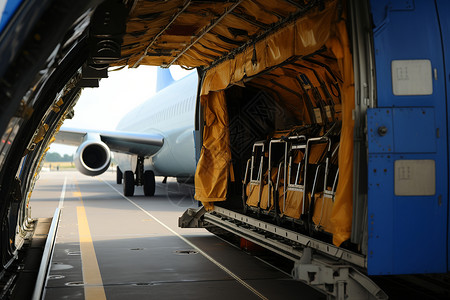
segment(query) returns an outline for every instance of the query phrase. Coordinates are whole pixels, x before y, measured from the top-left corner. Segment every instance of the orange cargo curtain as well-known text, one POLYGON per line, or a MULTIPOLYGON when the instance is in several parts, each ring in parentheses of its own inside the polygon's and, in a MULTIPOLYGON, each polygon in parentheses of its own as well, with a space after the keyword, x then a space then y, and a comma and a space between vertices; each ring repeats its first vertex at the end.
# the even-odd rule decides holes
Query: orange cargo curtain
POLYGON ((304 16, 282 28, 238 54, 231 60, 227 60, 211 69, 206 73, 201 91, 201 95, 206 95, 211 91, 217 91, 226 89, 229 86, 242 80, 246 77, 250 77, 279 64, 294 56, 299 56, 311 54, 323 47, 333 32, 332 27, 337 17, 337 1, 332 1, 327 3, 325 9, 321 11, 317 10, 308 15, 304 16))
POLYGON ((339 68, 343 79, 343 84, 341 85, 342 109, 342 124, 340 142, 340 147, 338 156, 339 162, 339 180, 336 192, 335 199, 331 215, 331 220, 333 235, 333 242, 336 246, 340 246, 343 242, 349 239, 351 234, 353 201, 353 148, 354 122, 352 118, 352 112, 355 106, 354 95, 354 79, 352 57, 350 50, 350 42, 348 38, 345 21, 341 21, 337 24, 336 33, 336 37, 331 39, 326 45, 334 54, 338 61, 339 68))
POLYGON ((228 116, 224 90, 216 92, 211 92, 201 98, 202 104, 204 108, 205 117, 205 122, 203 134, 203 145, 195 176, 195 199, 202 202, 205 208, 209 210, 213 208, 212 202, 226 200, 231 157, 230 150, 228 123, 228 116))

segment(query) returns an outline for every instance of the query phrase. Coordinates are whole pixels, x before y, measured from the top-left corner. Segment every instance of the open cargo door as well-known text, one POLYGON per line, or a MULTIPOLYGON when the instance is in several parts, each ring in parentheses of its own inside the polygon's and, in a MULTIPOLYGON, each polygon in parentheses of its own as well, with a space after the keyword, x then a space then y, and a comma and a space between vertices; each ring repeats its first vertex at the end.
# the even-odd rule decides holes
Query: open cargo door
MULTIPOLYGON (((442 228, 447 228, 448 204, 447 108, 446 104, 443 41, 441 40, 439 18, 442 14, 437 15, 436 2, 423 0, 394 2, 385 0, 383 5, 378 1, 371 1, 374 24, 374 35, 378 108, 367 110, 369 153, 368 174, 369 178, 368 197, 369 238, 368 243, 368 274, 434 273, 447 272, 447 232, 442 228)), ((448 18, 448 4, 443 5, 440 1, 439 12, 446 7, 445 18, 448 18)), ((448 30, 448 25, 440 27, 448 30)), ((449 22, 441 18, 441 22, 449 22)))

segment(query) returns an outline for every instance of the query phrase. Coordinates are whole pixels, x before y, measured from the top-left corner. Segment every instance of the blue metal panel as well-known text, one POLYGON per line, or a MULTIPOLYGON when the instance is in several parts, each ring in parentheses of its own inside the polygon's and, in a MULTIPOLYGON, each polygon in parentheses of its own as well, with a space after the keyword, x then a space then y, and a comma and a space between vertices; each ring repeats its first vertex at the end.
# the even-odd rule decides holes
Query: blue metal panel
MULTIPOLYGON (((442 218, 442 207, 438 204, 440 195, 434 195, 436 196, 394 197, 394 216, 393 231, 395 236, 392 250, 393 252, 393 269, 395 273, 445 273, 447 269, 446 264, 446 240, 443 236, 447 226, 446 218, 442 218)), ((422 155, 419 159, 423 159, 422 155)), ((445 183, 441 181, 440 184, 445 183)))
MULTIPOLYGON (((368 242, 368 275, 380 275, 418 273, 445 273, 447 268, 446 263, 437 263, 445 260, 446 239, 442 238, 442 229, 447 227, 446 219, 442 218, 443 202, 439 205, 443 195, 406 197, 402 196, 389 196, 394 194, 394 162, 399 159, 432 159, 432 154, 425 156, 421 154, 395 155, 385 154, 369 154, 368 177, 369 181, 368 192, 369 197, 368 208, 369 235, 368 242)), ((446 178, 437 178, 436 185, 444 186, 446 178)))
POLYGON ((393 152, 394 148, 394 134, 392 120, 392 109, 387 109, 382 108, 380 109, 367 109, 367 120, 369 129, 368 136, 368 145, 370 153, 388 153, 393 152))
MULTIPOLYGON (((0 33, 2 32, 4 28, 12 17, 22 2, 24 0, 10 0, 6 2, 4 9, 0 16, 0 33)), ((0 13, 2 8, 3 7, 0 7, 0 13)))
POLYGON ((375 29, 374 27, 375 60, 377 87, 377 104, 380 110, 392 109, 392 118, 394 149, 390 154, 380 155, 379 147, 373 147, 377 141, 371 138, 371 132, 378 130, 377 123, 368 119, 369 141, 369 184, 368 195, 369 237, 368 274, 394 274, 440 272, 447 272, 447 263, 448 173, 447 142, 447 111, 445 91, 444 63, 440 30, 435 1, 421 0, 408 1, 370 0, 375 29), (394 196, 394 162, 399 159, 404 160, 436 160, 436 194, 432 196, 394 196), (432 73, 432 93, 428 95, 393 95, 392 60, 427 60, 431 63, 432 73), (381 167, 383 172, 379 173, 381 167))
POLYGON ((394 263, 393 251, 394 239, 393 225, 394 219, 393 203, 391 198, 385 195, 394 195, 394 181, 393 160, 391 155, 387 155, 369 154, 368 179, 369 184, 368 189, 369 200, 377 199, 374 201, 368 201, 368 231, 369 235, 368 240, 368 271, 370 275, 389 274, 392 272, 391 267, 394 263), (390 266, 388 270, 386 266, 390 266))
POLYGON ((435 116, 433 108, 394 108, 393 111, 394 147, 396 153, 436 153, 436 137, 435 116))
POLYGON ((401 0, 397 1, 390 1, 389 4, 389 8, 391 11, 398 10, 414 10, 414 0, 401 0))
MULTIPOLYGON (((445 69, 443 76, 445 78, 446 92, 446 99, 449 99, 450 87, 450 1, 446 0, 436 0, 438 15, 439 19, 442 38, 443 48, 445 63, 444 65, 445 69)), ((447 271, 450 271, 450 222, 448 222, 448 233, 447 246, 448 252, 447 271)), ((450 111, 448 111, 448 116, 450 113, 450 111)), ((450 204, 448 208, 450 209, 450 204)), ((449 214, 450 217, 450 210, 449 214)), ((450 107, 447 108, 450 109, 450 107)))

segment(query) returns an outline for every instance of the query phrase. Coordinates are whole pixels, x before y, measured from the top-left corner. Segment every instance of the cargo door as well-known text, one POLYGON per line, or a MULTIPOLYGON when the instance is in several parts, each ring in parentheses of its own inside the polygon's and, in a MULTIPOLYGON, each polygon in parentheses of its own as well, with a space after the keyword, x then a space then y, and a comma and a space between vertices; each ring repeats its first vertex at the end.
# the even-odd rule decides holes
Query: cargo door
POLYGON ((436 2, 425 0, 406 0, 388 1, 370 0, 374 24, 375 61, 377 85, 377 108, 369 109, 367 115, 369 158, 368 165, 368 225, 369 229, 368 250, 368 274, 442 273, 447 271, 447 227, 448 201, 447 114, 444 65, 443 46, 436 2))
MULTIPOLYGON (((446 0, 437 0, 436 3, 441 32, 443 48, 444 60, 444 73, 443 75, 445 83, 446 93, 446 99, 449 99, 450 87, 450 1, 446 0)), ((447 271, 450 271, 450 260, 449 262, 450 254, 450 224, 448 221, 447 240, 447 271)), ((450 115, 450 107, 447 106, 448 111, 447 115, 450 115)), ((449 211, 448 215, 450 216, 450 211, 449 211)), ((450 181, 448 185, 450 187, 450 181)), ((447 138, 449 142, 449 138, 447 137, 447 138)), ((446 130, 449 132, 449 129, 446 130)), ((448 209, 450 210, 450 206, 448 209)))

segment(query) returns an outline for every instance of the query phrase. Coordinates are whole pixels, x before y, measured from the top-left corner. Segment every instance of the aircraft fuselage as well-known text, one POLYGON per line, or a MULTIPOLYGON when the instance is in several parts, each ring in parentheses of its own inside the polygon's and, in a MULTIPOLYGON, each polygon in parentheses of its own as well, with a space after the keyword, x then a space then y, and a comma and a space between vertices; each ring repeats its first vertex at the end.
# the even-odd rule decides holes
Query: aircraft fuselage
MULTIPOLYGON (((164 143, 161 149, 153 156, 145 160, 144 167, 145 170, 153 170, 156 176, 162 176, 187 177, 194 175, 196 166, 194 136, 195 113, 198 78, 196 73, 192 73, 184 78, 175 82, 162 90, 126 115, 120 122, 116 129, 122 131, 145 133, 158 133, 164 136, 164 143)), ((121 170, 135 170, 137 157, 136 155, 132 155, 120 153, 115 153, 115 158, 121 170)))

